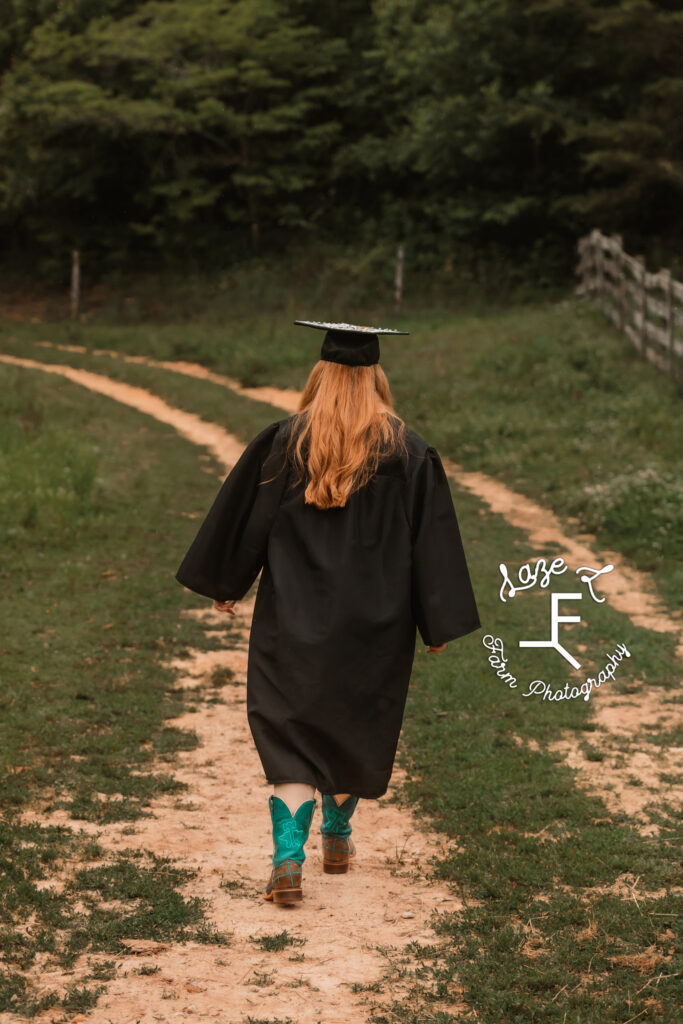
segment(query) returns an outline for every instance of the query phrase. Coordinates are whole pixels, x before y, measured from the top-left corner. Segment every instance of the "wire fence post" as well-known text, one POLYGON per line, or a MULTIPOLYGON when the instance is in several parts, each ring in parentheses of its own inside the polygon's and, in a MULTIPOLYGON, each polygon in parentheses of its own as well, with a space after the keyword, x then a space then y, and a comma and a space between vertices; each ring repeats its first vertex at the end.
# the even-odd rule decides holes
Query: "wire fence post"
POLYGON ((71 304, 71 320, 74 321, 78 320, 80 305, 80 254, 79 250, 72 250, 71 280, 71 290, 70 294, 71 304))
POLYGON ((404 268, 404 262, 405 250, 404 243, 399 243, 397 249, 395 273, 394 291, 395 307, 396 311, 400 310, 402 302, 403 290, 404 268))

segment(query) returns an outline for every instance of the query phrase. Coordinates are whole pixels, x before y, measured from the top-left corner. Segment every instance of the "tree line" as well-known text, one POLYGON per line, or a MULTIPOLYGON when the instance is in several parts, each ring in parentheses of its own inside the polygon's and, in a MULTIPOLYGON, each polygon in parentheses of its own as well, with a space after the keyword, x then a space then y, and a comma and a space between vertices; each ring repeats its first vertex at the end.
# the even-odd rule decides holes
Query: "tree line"
POLYGON ((575 238, 594 226, 621 233, 632 251, 659 242, 673 249, 681 237, 683 176, 683 17, 678 0, 237 0, 5 0, 0 39, 0 221, 6 258, 48 268, 56 253, 79 247, 100 270, 181 262, 189 256, 210 264, 281 251, 292 241, 405 242, 412 250, 446 258, 455 245, 501 246, 507 251, 572 251, 575 238))

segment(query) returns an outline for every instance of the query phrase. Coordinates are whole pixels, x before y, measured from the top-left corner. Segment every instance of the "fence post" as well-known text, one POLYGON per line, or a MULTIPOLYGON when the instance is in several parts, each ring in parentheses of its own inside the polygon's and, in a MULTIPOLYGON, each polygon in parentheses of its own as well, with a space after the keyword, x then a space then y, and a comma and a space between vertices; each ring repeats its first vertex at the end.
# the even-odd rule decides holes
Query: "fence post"
POLYGON ((600 303, 601 282, 600 278, 601 272, 601 252, 600 239, 601 237, 599 229, 593 229, 590 236, 591 242, 592 272, 593 270, 593 285, 591 291, 600 303))
POLYGON ((575 268, 575 273, 580 274, 580 280, 574 291, 574 295, 581 295, 585 293, 585 260, 584 256, 585 242, 585 237, 580 237, 576 243, 576 249, 578 256, 578 262, 575 268))
POLYGON ((78 319, 80 304, 80 254, 79 250, 72 250, 71 281, 71 290, 70 294, 71 306, 71 320, 74 321, 78 319))
POLYGON ((595 290, 594 271, 595 258, 594 251, 594 238, 595 230, 578 239, 576 248, 578 252, 578 263, 575 271, 580 275, 580 280, 575 289, 575 294, 581 296, 589 294, 595 290))
POLYGON ((399 243, 397 249, 394 290, 395 306, 396 311, 399 311, 401 307, 403 290, 404 260, 405 248, 404 243, 399 243))
POLYGON ((617 297, 619 321, 619 329, 623 334, 625 321, 625 276, 623 256, 624 255, 622 235, 616 233, 613 238, 618 247, 614 260, 615 269, 617 278, 617 284, 618 292, 617 297))
POLYGON ((605 312, 605 301, 603 292, 604 270, 604 255, 602 243, 602 235, 597 229, 594 233, 595 237, 595 244, 596 292, 599 306, 603 313, 605 312))
POLYGON ((646 273, 644 258, 643 254, 637 254, 635 258, 639 265, 639 270, 638 279, 640 287, 640 341, 642 354, 646 355, 648 341, 648 337, 646 328, 647 308, 647 294, 645 277, 646 273))
POLYGON ((668 369, 671 374, 673 370, 674 325, 673 292, 673 280, 670 270, 662 268, 661 273, 665 279, 665 297, 666 319, 667 346, 668 356, 668 369))

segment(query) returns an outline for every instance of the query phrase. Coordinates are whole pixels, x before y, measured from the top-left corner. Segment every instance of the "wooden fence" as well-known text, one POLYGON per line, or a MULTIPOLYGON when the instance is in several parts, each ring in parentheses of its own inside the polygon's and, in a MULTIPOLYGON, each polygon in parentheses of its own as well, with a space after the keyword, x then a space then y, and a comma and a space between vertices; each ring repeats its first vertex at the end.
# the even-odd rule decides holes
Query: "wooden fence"
POLYGON ((638 351, 659 368, 679 378, 683 378, 683 284, 673 279, 669 270, 663 269, 656 273, 647 272, 642 256, 630 256, 623 249, 621 235, 606 236, 596 229, 578 241, 579 262, 575 270, 582 278, 575 292, 579 295, 594 294, 600 307, 619 329, 629 337, 638 351))

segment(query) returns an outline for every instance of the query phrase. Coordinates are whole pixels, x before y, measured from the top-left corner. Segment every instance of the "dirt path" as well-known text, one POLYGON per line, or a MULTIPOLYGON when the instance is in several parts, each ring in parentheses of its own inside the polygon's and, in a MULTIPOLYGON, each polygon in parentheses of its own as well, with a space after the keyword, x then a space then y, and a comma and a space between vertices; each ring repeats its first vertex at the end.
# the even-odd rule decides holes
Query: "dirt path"
MULTIPOLYGON (((353 818, 358 861, 345 876, 323 874, 319 829, 321 818, 319 794, 304 864, 304 899, 298 907, 280 907, 262 899, 261 893, 270 872, 272 842, 267 801, 272 788, 265 783, 244 712, 248 632, 254 600, 241 602, 232 623, 241 628, 242 641, 228 650, 224 636, 224 617, 210 608, 186 613, 199 619, 219 645, 215 652, 192 652, 188 659, 169 663, 180 673, 177 686, 200 686, 216 668, 230 668, 234 680, 220 691, 224 701, 168 721, 172 725, 197 732, 201 744, 193 751, 181 753, 173 776, 189 786, 181 801, 171 795, 159 797, 148 808, 155 817, 135 821, 135 835, 125 834, 126 822, 103 825, 71 820, 65 811, 24 816, 24 820, 88 829, 108 851, 152 850, 200 873, 182 889, 184 895, 208 898, 212 923, 232 937, 227 948, 191 942, 181 945, 130 940, 130 956, 116 957, 120 969, 86 1020, 98 1024, 171 1021, 204 1015, 231 1024, 253 1019, 290 1017, 299 1024, 366 1024, 370 1007, 389 999, 410 1000, 410 974, 421 962, 411 953, 407 977, 387 983, 384 992, 352 992, 352 985, 374 985, 401 960, 401 948, 414 939, 425 945, 440 943, 427 922, 433 910, 457 910, 463 903, 442 883, 428 883, 423 876, 429 856, 449 849, 437 835, 421 832, 411 815, 383 799, 360 801, 353 818), (261 950, 253 940, 285 930, 304 942, 274 953, 261 950), (152 975, 134 973, 146 964, 159 969, 152 975)), ((44 991, 63 990, 87 970, 87 961, 105 961, 112 955, 88 955, 78 960, 75 974, 44 972, 39 982, 44 991)), ((458 992, 439 1007, 454 1014, 458 1008, 458 992)), ((38 1019, 58 1021, 61 1016, 47 1013, 38 1019)))
MULTIPOLYGON (((154 817, 135 822, 135 835, 126 834, 127 823, 100 824, 77 821, 60 809, 49 815, 25 813, 22 818, 92 832, 108 850, 148 849, 200 871, 183 893, 209 898, 213 924, 233 935, 228 948, 192 943, 177 945, 130 942, 131 956, 115 958, 123 966, 87 1019, 98 1024, 170 1021, 201 1014, 231 1024, 253 1018, 292 1016, 300 1024, 366 1024, 370 1006, 397 999, 410 1003, 411 976, 421 962, 412 951, 404 964, 401 949, 411 941, 439 948, 441 941, 428 925, 433 911, 457 910, 464 904, 444 883, 426 880, 429 858, 458 846, 425 829, 410 812, 390 802, 393 788, 382 799, 360 801, 353 818, 358 855, 347 876, 324 875, 320 845, 320 794, 304 861, 304 900, 300 907, 280 907, 260 896, 270 873, 272 842, 267 801, 272 789, 265 781, 244 712, 248 634, 254 602, 242 601, 231 624, 241 627, 241 644, 225 640, 225 617, 211 608, 188 611, 203 623, 218 649, 210 652, 192 651, 186 660, 171 663, 179 673, 178 686, 200 686, 219 666, 235 672, 234 685, 222 689, 224 701, 168 722, 197 732, 201 744, 193 751, 180 753, 176 777, 189 785, 179 809, 176 796, 161 796, 148 807, 154 817), (286 930, 304 942, 279 952, 263 952, 252 939, 286 930), (152 974, 134 973, 146 963, 160 969, 152 974), (376 986, 387 973, 392 977, 379 992, 376 986), (221 881, 237 882, 237 887, 221 887, 221 881), (354 984, 373 989, 353 991, 354 984)), ((57 374, 173 425, 181 435, 211 451, 227 469, 244 447, 220 427, 174 409, 147 391, 87 371, 1 355, 0 361, 57 374)), ((38 991, 65 990, 89 970, 88 962, 104 961, 112 956, 86 954, 69 975, 42 970, 38 991)), ((453 1013, 464 1009, 454 988, 450 1000, 429 1005, 453 1013)), ((59 1021, 60 1014, 48 1010, 37 1019, 59 1021)), ((399 782, 403 773, 396 766, 392 782, 399 782)))
MULTIPOLYGON (((353 820, 359 855, 348 876, 323 875, 319 842, 320 808, 316 810, 304 868, 305 902, 298 908, 275 907, 259 897, 269 872, 271 844, 267 798, 272 789, 264 782, 244 712, 247 641, 252 605, 242 601, 238 606, 243 642, 235 649, 226 648, 223 617, 209 608, 193 612, 216 640, 217 650, 195 653, 174 667, 182 674, 178 685, 197 686, 219 666, 234 670, 236 686, 223 689, 226 701, 176 719, 176 725, 196 729, 201 741, 197 750, 181 753, 177 777, 189 785, 184 809, 177 809, 175 797, 160 797, 150 808, 155 817, 136 823, 136 836, 123 835, 124 824, 89 825, 58 812, 40 821, 92 829, 108 849, 143 848, 175 857, 200 871, 186 893, 210 898, 214 923, 234 936, 226 949, 191 943, 181 946, 132 945, 130 962, 87 1019, 97 1022, 162 1021, 202 1014, 230 1022, 292 1013, 298 1024, 359 1024, 368 1020, 368 1007, 396 998, 409 1004, 414 953, 403 964, 400 949, 412 940, 439 947, 428 922, 433 909, 454 910, 463 905, 446 885, 425 878, 429 857, 449 848, 441 836, 423 829, 409 812, 388 801, 392 791, 378 801, 361 801, 353 820), (306 942, 278 953, 261 952, 251 939, 285 929, 306 942), (148 975, 134 974, 134 968, 151 960, 161 971, 148 975), (352 985, 374 986, 388 972, 383 991, 353 991, 352 985), (244 888, 221 888, 221 882, 238 878, 244 888)), ((0 361, 56 374, 162 420, 192 442, 209 450, 227 470, 245 447, 221 427, 174 408, 150 392, 88 371, 0 354, 0 361)), ((571 564, 623 564, 619 556, 590 549, 584 542, 565 537, 556 518, 488 477, 447 465, 454 478, 527 533, 534 543, 557 542, 571 564)), ((631 590, 604 587, 608 600, 640 625, 680 635, 680 627, 658 603, 647 578, 628 569, 631 590)), ((595 700, 596 713, 607 740, 663 711, 647 692, 627 697, 595 700)), ((603 794, 610 780, 623 781, 617 762, 595 765, 596 774, 577 778, 603 794)), ((48 988, 76 981, 79 971, 63 979, 45 973, 42 983, 48 988)), ((459 993, 454 989, 451 1002, 431 1007, 457 1013, 459 993)), ((625 808, 624 786, 606 797, 625 808)), ((565 752, 569 763, 580 769, 573 741, 565 752)), ((670 765, 665 759, 652 767, 652 780, 670 765)), ((192 367, 192 376, 206 375, 202 367, 192 367)), ((403 774, 396 767, 392 781, 399 782, 403 774)), ((273 403, 278 393, 268 388, 273 403)))
POLYGON ((44 347, 82 354, 103 355, 123 360, 130 363, 146 365, 164 369, 197 379, 209 381, 228 388, 243 396, 270 404, 287 412, 294 412, 298 407, 301 392, 291 389, 280 389, 268 386, 245 388, 234 378, 213 372, 200 364, 182 361, 163 361, 144 356, 137 356, 106 349, 88 349, 83 346, 60 344, 44 341, 35 343, 40 347, 44 347))
POLYGON ((103 375, 66 365, 52 364, 0 353, 0 361, 30 369, 36 369, 62 376, 90 390, 107 396, 120 403, 130 406, 171 426, 186 439, 209 450, 227 471, 236 462, 245 446, 221 427, 203 420, 195 415, 170 406, 162 399, 145 389, 115 381, 103 375))

